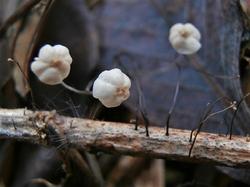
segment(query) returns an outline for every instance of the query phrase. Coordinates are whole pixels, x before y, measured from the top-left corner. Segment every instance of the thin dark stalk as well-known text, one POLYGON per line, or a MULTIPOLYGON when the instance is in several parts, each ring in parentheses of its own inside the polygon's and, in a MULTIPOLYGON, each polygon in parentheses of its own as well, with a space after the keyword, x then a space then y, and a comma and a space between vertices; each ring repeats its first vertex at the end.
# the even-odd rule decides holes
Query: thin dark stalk
MULTIPOLYGON (((198 128, 199 128, 200 125, 204 118, 205 119, 209 114, 209 112, 210 114, 212 110, 216 103, 218 103, 223 97, 216 99, 216 101, 215 101, 211 104, 212 103, 208 103, 207 106, 203 112, 202 117, 200 119, 198 125, 199 123, 198 128)), ((193 134, 197 129, 193 129, 190 134, 190 137, 189 142, 193 142, 192 141, 193 134)))
MULTIPOLYGON (((138 93, 138 100, 139 110, 143 119, 146 131, 146 136, 149 136, 149 131, 148 129, 149 125, 149 121, 147 115, 146 109, 144 101, 145 101, 143 92, 142 91, 140 84, 137 78, 135 77, 134 79, 136 88, 138 93)), ((134 123, 137 125, 135 127, 137 130, 138 126, 138 122, 134 123)))
MULTIPOLYGON (((210 113, 213 108, 217 102, 221 100, 223 98, 220 98, 216 100, 217 101, 213 103, 207 112, 203 119, 199 124, 197 131, 194 137, 194 139, 189 150, 189 155, 188 153, 189 157, 190 157, 195 143, 198 135, 201 130, 201 129, 207 120, 211 118, 211 117, 226 111, 227 110, 231 108, 235 107, 235 103, 230 103, 232 104, 227 107, 223 109, 213 113, 210 113)), ((190 132, 193 133, 193 132, 194 131, 190 132)))
POLYGON ((139 122, 139 117, 140 111, 141 110, 137 109, 135 123, 135 130, 138 130, 139 122))
POLYGON ((176 62, 176 64, 178 71, 178 81, 177 81, 174 95, 172 104, 169 110, 166 122, 166 136, 170 135, 169 134, 169 130, 170 120, 171 116, 176 104, 177 98, 179 93, 179 89, 181 80, 180 75, 181 77, 181 68, 176 62))
POLYGON ((238 103, 236 107, 236 110, 234 111, 232 119, 230 125, 230 134, 229 139, 231 140, 232 139, 232 135, 233 127, 234 119, 235 119, 237 114, 239 110, 239 108, 242 103, 250 94, 250 93, 248 93, 242 98, 241 99, 238 103))
POLYGON ((206 122, 207 120, 213 116, 214 116, 220 113, 224 112, 229 109, 235 107, 235 105, 233 102, 231 105, 221 110, 208 115, 202 122, 206 122))
MULTIPOLYGON (((148 119, 145 105, 145 101, 143 92, 141 87, 140 84, 139 80, 137 78, 136 73, 137 75, 136 71, 128 71, 128 69, 122 64, 121 57, 124 56, 128 57, 130 61, 134 61, 134 60, 129 54, 125 52, 122 52, 114 56, 114 65, 116 65, 122 67, 126 73, 127 74, 134 80, 136 89, 138 96, 138 101, 139 111, 143 119, 146 131, 146 136, 149 136, 149 129, 148 131, 149 123, 149 119, 148 119)), ((135 125, 135 130, 139 129, 138 128, 138 113, 137 115, 135 125)))
POLYGON ((75 117, 79 117, 80 118, 81 117, 79 111, 80 107, 81 109, 80 103, 79 105, 75 105, 75 104, 71 97, 70 96, 67 102, 66 100, 66 104, 70 107, 68 107, 72 113, 75 117))
POLYGON ((89 119, 96 119, 98 115, 99 113, 100 115, 101 110, 102 112, 103 107, 101 103, 99 102, 94 106, 93 111, 92 109, 89 115, 89 119))

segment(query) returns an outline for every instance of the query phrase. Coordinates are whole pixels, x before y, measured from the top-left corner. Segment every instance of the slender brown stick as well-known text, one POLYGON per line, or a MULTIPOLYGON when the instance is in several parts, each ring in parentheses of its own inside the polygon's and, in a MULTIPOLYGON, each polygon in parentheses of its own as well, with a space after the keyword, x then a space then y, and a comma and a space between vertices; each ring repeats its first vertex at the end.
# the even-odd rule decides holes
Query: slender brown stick
MULTIPOLYGON (((213 113, 210 113, 208 110, 208 112, 204 117, 202 121, 200 123, 196 133, 195 134, 194 139, 192 143, 191 147, 189 151, 189 156, 191 156, 192 151, 196 141, 197 137, 201 130, 201 129, 205 123, 209 118, 213 116, 221 113, 226 111, 231 108, 235 107, 235 103, 232 103, 231 105, 221 110, 217 111, 213 113)), ((195 131, 192 131, 191 133, 190 140, 188 141, 192 140, 192 133, 195 131)), ((211 109, 212 111, 212 106, 211 109)), ((218 99, 217 101, 219 101, 218 99)))
POLYGON ((18 20, 28 13, 30 10, 32 8, 42 0, 30 0, 28 1, 22 5, 8 18, 7 19, 0 27, 0 38, 3 37, 3 36, 10 26, 12 25, 18 20))
POLYGON ((231 141, 224 135, 213 134, 200 132, 193 149, 191 157, 188 157, 189 150, 191 145, 189 141, 190 131, 188 130, 171 129, 171 136, 165 136, 165 128, 151 127, 151 137, 145 137, 145 129, 139 127, 138 131, 134 131, 133 125, 129 124, 110 122, 87 120, 89 119, 73 118, 58 115, 54 112, 49 112, 43 111, 35 112, 24 109, 0 109, 0 138, 20 140, 41 145, 52 146, 54 141, 49 138, 56 136, 66 139, 67 143, 71 147, 94 152, 101 152, 138 156, 143 156, 193 162, 205 162, 236 167, 245 167, 250 168, 250 141, 248 137, 233 136, 231 141), (69 124, 74 123, 72 128, 69 124), (54 130, 48 130, 49 128, 54 130))

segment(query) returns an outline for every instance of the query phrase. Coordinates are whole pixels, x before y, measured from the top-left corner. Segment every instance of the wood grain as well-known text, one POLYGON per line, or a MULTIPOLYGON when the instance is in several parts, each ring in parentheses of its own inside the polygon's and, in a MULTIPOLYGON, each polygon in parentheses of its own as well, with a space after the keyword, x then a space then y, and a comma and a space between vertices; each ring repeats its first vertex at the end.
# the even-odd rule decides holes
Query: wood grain
POLYGON ((120 154, 136 156, 140 156, 192 162, 205 162, 215 164, 237 167, 250 167, 250 143, 248 137, 234 136, 231 141, 226 135, 221 135, 209 133, 200 133, 198 136, 190 158, 188 154, 191 144, 189 141, 190 134, 190 130, 170 129, 170 135, 165 137, 163 128, 155 127, 150 127, 150 137, 146 137, 144 128, 140 127, 136 132, 132 124, 101 121, 96 121, 85 119, 67 117, 58 115, 55 111, 42 111, 34 112, 24 109, 0 109, 0 138, 20 140, 47 146, 59 146, 63 143, 67 149, 68 146, 92 152, 104 152, 114 154, 120 154), (61 143, 58 145, 59 139, 61 143))

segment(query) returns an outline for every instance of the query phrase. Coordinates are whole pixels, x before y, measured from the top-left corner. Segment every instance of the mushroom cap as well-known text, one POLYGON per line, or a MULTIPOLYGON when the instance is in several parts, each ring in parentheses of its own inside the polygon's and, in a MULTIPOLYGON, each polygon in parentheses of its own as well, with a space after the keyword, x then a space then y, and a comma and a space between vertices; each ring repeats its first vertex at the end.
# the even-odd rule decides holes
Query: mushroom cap
POLYGON ((61 45, 57 45, 53 46, 47 44, 41 48, 38 54, 38 57, 35 58, 31 65, 31 69, 32 71, 38 78, 41 82, 51 85, 55 85, 60 83, 69 75, 70 71, 70 66, 72 62, 72 58, 70 55, 68 48, 65 47, 61 45))
POLYGON ((126 100, 127 100, 130 95, 130 94, 129 90, 131 86, 131 82, 128 76, 121 71, 120 69, 116 68, 115 69, 107 70, 103 71, 94 82, 93 87, 93 97, 99 99, 102 104, 106 107, 110 108, 119 106, 120 104, 126 100))
POLYGON ((189 23, 184 24, 180 23, 177 23, 170 28, 169 40, 172 46, 177 52, 181 54, 188 55, 195 53, 201 48, 201 42, 200 44, 201 35, 199 31, 193 24, 189 23))

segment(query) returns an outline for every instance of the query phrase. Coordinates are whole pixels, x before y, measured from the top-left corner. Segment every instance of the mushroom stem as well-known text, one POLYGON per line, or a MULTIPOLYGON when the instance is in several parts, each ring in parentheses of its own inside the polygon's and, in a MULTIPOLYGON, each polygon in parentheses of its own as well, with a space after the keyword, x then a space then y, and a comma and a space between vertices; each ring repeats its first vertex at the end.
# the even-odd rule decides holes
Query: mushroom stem
POLYGON ((79 90, 69 85, 64 82, 62 82, 61 85, 65 88, 69 90, 78 94, 85 95, 89 96, 93 94, 92 93, 91 91, 83 90, 79 90))

